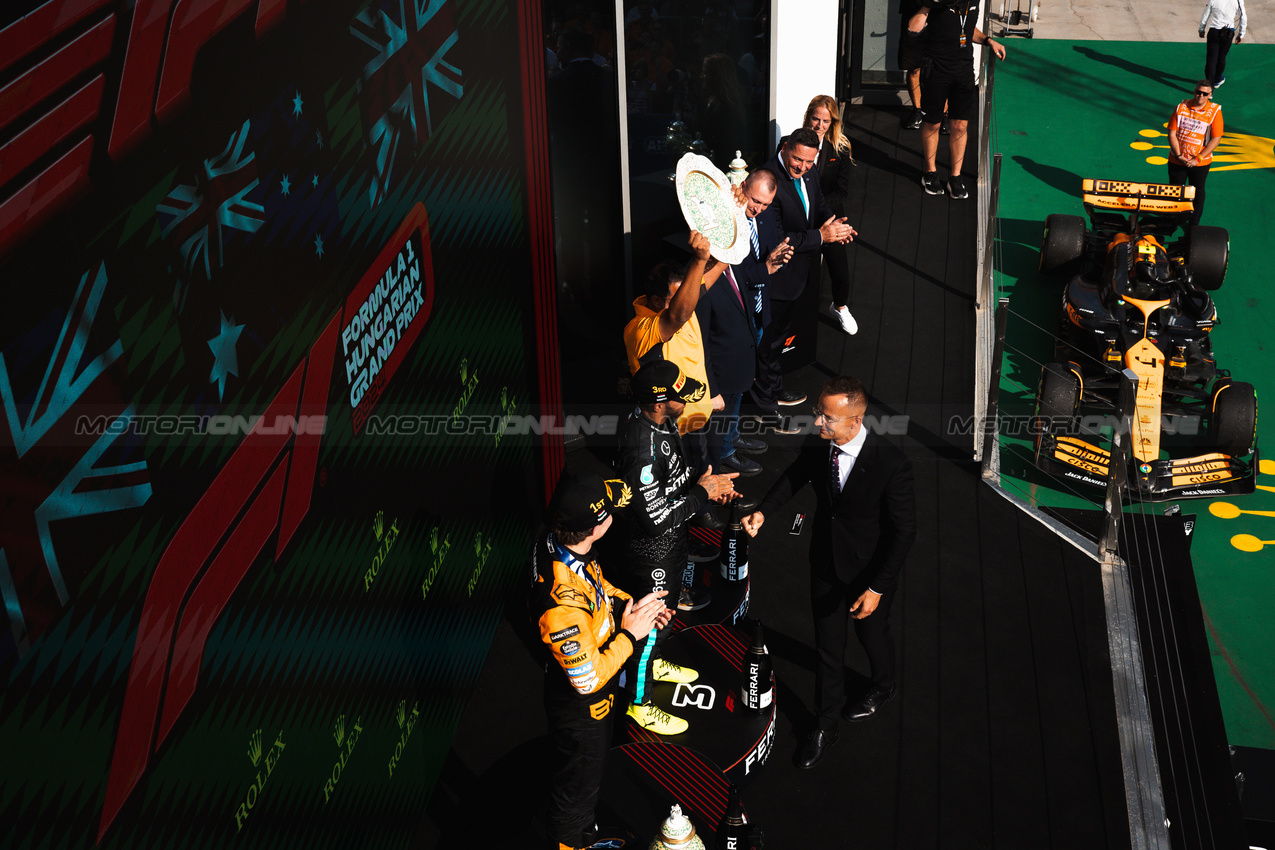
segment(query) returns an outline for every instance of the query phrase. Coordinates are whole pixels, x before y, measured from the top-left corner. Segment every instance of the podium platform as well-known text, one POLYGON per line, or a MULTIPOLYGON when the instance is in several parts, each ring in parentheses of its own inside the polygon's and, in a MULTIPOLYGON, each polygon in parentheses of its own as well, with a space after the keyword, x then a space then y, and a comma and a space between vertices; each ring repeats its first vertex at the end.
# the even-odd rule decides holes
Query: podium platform
MULTIPOLYGON (((622 763, 628 793, 607 795, 612 806, 636 809, 619 813, 627 823, 641 822, 676 802, 690 815, 701 837, 710 839, 725 815, 730 784, 741 787, 758 774, 769 758, 776 735, 776 700, 759 713, 745 708, 740 697, 744 659, 750 642, 746 633, 729 624, 688 625, 669 637, 662 648, 665 659, 698 670, 700 679, 690 684, 655 683, 652 700, 663 709, 688 720, 689 730, 677 736, 657 736, 627 719, 617 745, 609 772, 622 763)), ((718 601, 713 604, 694 615, 712 610, 718 601)), ((732 588, 743 594, 745 587, 732 588)))

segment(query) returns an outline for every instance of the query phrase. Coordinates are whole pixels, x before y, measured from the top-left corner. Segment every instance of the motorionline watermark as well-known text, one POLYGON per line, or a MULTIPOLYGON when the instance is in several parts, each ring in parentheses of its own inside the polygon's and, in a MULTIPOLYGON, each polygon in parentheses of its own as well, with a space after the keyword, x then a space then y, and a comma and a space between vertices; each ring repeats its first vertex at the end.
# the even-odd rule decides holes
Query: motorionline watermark
MULTIPOLYGON (((1126 434, 1142 427, 1132 416, 1128 419, 1112 414, 1093 414, 1081 416, 1044 417, 1032 415, 1008 415, 1003 413, 996 417, 987 417, 980 420, 973 416, 955 416, 948 419, 947 436, 965 436, 997 434, 1004 437, 1036 437, 1046 433, 1060 436, 1126 434)), ((1162 414, 1159 423, 1160 433, 1168 435, 1197 436, 1203 431, 1201 417, 1197 415, 1162 414)))
MULTIPOLYGON (((369 416, 354 439, 433 437, 467 438, 530 436, 569 436, 616 438, 630 415, 617 413, 556 415, 474 411, 463 413, 379 413, 369 416)), ((239 438, 254 434, 268 436, 330 435, 341 430, 334 415, 154 414, 128 413, 115 415, 82 413, 75 421, 74 435, 83 438, 131 435, 142 437, 239 438)), ((945 437, 997 434, 1006 437, 1034 438, 1043 433, 1059 435, 1106 435, 1129 432, 1133 422, 1112 414, 1094 414, 1075 417, 1047 417, 1003 414, 981 419, 969 414, 946 417, 945 437)), ((864 415, 862 426, 870 435, 906 436, 915 420, 907 414, 864 415)), ((1167 435, 1198 436, 1203 431, 1201 416, 1163 414, 1159 422, 1160 433, 1167 435)), ((781 415, 785 433, 814 434, 820 431, 813 414, 781 415)), ((742 436, 757 437, 770 433, 778 420, 758 417, 740 416, 737 427, 742 436)))
MULTIPOLYGON (((627 417, 616 414, 569 415, 565 416, 477 412, 461 414, 403 413, 373 414, 363 424, 361 435, 368 437, 464 436, 560 436, 613 437, 618 435, 627 417)), ((124 435, 174 437, 180 436, 323 435, 333 432, 333 417, 325 415, 246 415, 136 414, 115 415, 80 415, 75 422, 75 435, 81 437, 120 436, 124 435)), ((910 417, 903 415, 865 415, 862 427, 872 434, 901 436, 908 432, 910 417)), ((796 414, 782 418, 788 429, 795 429, 802 433, 816 433, 819 429, 812 414, 796 414)), ((744 415, 737 424, 742 435, 762 435, 775 424, 744 415)))
POLYGON ((77 417, 74 432, 79 437, 122 436, 128 434, 139 436, 246 436, 250 434, 273 435, 322 435, 328 432, 328 415, 280 415, 276 416, 219 414, 213 415, 181 414, 123 414, 114 416, 85 414, 77 417))

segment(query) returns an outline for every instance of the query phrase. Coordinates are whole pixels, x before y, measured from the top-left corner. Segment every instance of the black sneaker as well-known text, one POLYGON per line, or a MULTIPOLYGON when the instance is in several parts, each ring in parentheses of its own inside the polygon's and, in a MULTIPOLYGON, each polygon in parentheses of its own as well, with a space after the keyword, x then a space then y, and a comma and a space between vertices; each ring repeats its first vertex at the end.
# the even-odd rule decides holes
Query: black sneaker
POLYGON ((715 561, 718 557, 720 553, 720 547, 712 545, 695 535, 690 535, 688 542, 688 559, 697 563, 715 561))
POLYGON ((792 417, 786 416, 781 416, 771 423, 771 427, 774 433, 784 435, 796 435, 802 433, 802 430, 794 424, 792 417))
POLYGON ((776 400, 778 405, 785 406, 794 406, 804 403, 807 399, 807 395, 802 393, 785 389, 780 392, 776 400))
POLYGON ((722 458, 721 463, 723 470, 738 473, 740 477, 749 477, 757 474, 762 471, 762 466, 757 462, 737 453, 725 458, 722 458))
POLYGON ((702 589, 691 590, 683 587, 680 592, 677 606, 678 610, 686 612, 697 611, 709 605, 711 601, 711 594, 708 590, 702 589))
POLYGON ((709 507, 701 512, 693 515, 689 523, 692 527, 696 527, 720 532, 725 529, 726 523, 717 516, 713 511, 711 507, 709 507))
POLYGON ((948 189, 950 196, 954 199, 968 199, 969 193, 964 178, 960 175, 952 175, 948 182, 948 189))
POLYGON ((921 180, 921 184, 925 192, 932 195, 941 195, 943 191, 942 185, 939 179, 937 171, 931 171, 923 174, 921 180))
POLYGON ((1227 78, 1223 77, 1217 81, 1213 86, 1215 89, 1221 87, 1225 82, 1227 78))
POLYGON ((734 440, 735 450, 753 454, 760 454, 765 452, 768 447, 764 441, 740 436, 734 440))
POLYGON ((923 114, 921 110, 917 109, 913 111, 912 117, 903 123, 903 129, 910 130, 918 130, 921 128, 923 121, 923 114))

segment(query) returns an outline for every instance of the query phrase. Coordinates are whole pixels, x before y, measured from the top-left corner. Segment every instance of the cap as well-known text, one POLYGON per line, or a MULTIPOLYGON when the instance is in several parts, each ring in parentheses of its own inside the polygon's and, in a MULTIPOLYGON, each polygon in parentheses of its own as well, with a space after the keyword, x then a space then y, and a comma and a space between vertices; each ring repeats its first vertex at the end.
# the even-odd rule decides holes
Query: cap
POLYGON ((626 506, 631 498, 631 489, 620 479, 605 481, 598 475, 591 473, 578 474, 566 471, 561 476, 549 506, 550 523, 569 531, 588 531, 605 520, 612 509, 626 506))
POLYGON ((674 362, 667 360, 657 360, 643 366, 633 375, 632 382, 633 391, 639 403, 650 404, 672 400, 693 403, 703 399, 706 391, 705 384, 685 374, 674 362))

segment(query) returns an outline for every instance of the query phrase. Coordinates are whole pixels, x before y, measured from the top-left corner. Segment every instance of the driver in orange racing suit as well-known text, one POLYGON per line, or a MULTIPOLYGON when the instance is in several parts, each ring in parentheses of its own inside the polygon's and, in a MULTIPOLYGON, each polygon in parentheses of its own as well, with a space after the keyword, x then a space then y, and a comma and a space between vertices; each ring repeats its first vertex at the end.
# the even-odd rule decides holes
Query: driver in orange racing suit
POLYGON ((594 814, 612 735, 612 720, 618 674, 635 648, 643 646, 651 629, 663 627, 674 614, 661 599, 667 591, 652 592, 635 603, 630 595, 608 583, 594 557, 593 547, 612 524, 611 508, 624 506, 632 495, 621 481, 604 482, 598 475, 575 475, 567 471, 560 480, 549 508, 549 532, 539 540, 532 554, 532 584, 529 596, 529 614, 548 653, 544 698, 555 759, 547 821, 552 847, 568 850, 590 846, 596 833, 594 814))

